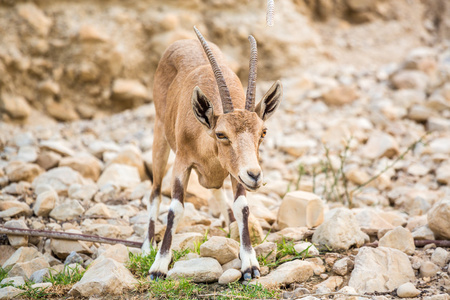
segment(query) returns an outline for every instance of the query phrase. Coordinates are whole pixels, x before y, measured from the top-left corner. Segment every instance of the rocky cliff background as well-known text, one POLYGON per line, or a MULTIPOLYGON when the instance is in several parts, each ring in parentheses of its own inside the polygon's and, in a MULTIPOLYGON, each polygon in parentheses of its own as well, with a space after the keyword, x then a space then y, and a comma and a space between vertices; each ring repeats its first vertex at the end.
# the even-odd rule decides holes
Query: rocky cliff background
POLYGON ((192 28, 195 24, 208 39, 219 45, 233 68, 243 80, 247 75, 249 46, 247 36, 252 33, 258 41, 259 55, 259 79, 272 81, 281 78, 300 78, 304 70, 321 68, 327 73, 343 65, 370 66, 400 61, 410 49, 417 46, 434 44, 450 36, 450 6, 443 0, 392 0, 290 0, 276 1, 275 27, 267 27, 265 21, 266 1, 231 0, 159 1, 62 1, 0 1, 0 117, 2 121, 12 122, 42 121, 47 116, 60 121, 95 118, 107 113, 116 112, 151 101, 153 76, 159 60, 165 48, 175 40, 195 37, 192 28))

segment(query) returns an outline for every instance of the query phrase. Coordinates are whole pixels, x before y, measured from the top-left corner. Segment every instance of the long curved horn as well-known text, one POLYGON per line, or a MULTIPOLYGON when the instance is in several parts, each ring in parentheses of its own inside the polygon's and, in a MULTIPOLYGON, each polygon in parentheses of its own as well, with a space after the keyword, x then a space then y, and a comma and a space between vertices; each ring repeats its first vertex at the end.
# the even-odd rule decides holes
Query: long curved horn
POLYGON ((246 110, 253 111, 255 110, 255 93, 256 89, 257 67, 257 44, 255 38, 251 35, 250 34, 248 38, 251 46, 251 50, 249 66, 249 71, 248 84, 246 98, 246 104, 245 106, 246 110))
POLYGON ((230 93, 225 81, 223 74, 215 58, 214 57, 212 52, 206 41, 198 29, 194 25, 194 30, 207 56, 213 70, 219 90, 220 97, 222 101, 223 114, 225 114, 233 111, 234 109, 231 99, 230 93))

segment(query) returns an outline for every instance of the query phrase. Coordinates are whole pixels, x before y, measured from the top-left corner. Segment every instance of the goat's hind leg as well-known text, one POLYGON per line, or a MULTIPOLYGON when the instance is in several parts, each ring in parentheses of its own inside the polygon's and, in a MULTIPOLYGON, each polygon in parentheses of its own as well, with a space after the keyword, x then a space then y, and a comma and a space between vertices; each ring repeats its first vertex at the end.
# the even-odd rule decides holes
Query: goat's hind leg
POLYGON ((153 148, 152 159, 153 185, 151 195, 145 194, 144 199, 148 200, 147 205, 147 211, 149 215, 149 222, 147 235, 143 243, 142 250, 144 255, 150 254, 151 247, 156 246, 155 231, 155 227, 159 212, 159 208, 161 200, 161 188, 162 180, 165 174, 165 170, 170 150, 169 144, 167 142, 164 135, 163 123, 157 118, 155 121, 155 130, 153 148))
POLYGON ((182 218, 184 210, 184 200, 185 192, 191 169, 186 167, 177 157, 174 166, 172 184, 172 199, 167 218, 167 225, 161 246, 150 269, 150 278, 152 280, 165 277, 168 271, 168 267, 172 257, 172 252, 171 248, 173 235, 175 234, 179 222, 182 218))

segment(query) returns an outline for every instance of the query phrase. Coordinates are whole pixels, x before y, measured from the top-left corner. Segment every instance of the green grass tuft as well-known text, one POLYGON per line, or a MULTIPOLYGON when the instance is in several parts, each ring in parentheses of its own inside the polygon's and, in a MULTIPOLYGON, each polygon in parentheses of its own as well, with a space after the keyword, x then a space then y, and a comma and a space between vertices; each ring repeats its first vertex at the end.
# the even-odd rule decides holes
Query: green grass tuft
POLYGON ((26 281, 24 285, 19 286, 18 288, 23 290, 25 291, 18 295, 24 297, 35 299, 47 299, 48 297, 53 295, 53 293, 50 293, 46 291, 49 287, 39 287, 33 288, 30 286, 34 284, 34 283, 30 281, 26 281))
MULTIPOLYGON (((2 268, 0 265, 0 282, 4 279, 8 277, 8 272, 9 272, 11 268, 10 267, 8 268, 2 268)), ((4 285, 0 285, 0 288, 7 286, 8 284, 4 285)))
POLYGON ((131 252, 129 252, 129 262, 127 263, 127 267, 131 272, 134 275, 140 278, 145 278, 148 274, 151 267, 155 259, 158 250, 155 248, 151 247, 150 250, 150 254, 146 255, 140 254, 134 254, 131 252))
POLYGON ((63 270, 53 275, 52 269, 50 269, 48 277, 44 277, 44 282, 50 282, 54 285, 67 285, 75 283, 81 280, 85 272, 86 271, 81 271, 81 270, 78 264, 74 267, 64 266, 63 270))
POLYGON ((149 298, 152 299, 196 299, 198 295, 204 291, 204 287, 201 285, 195 284, 190 281, 186 279, 180 279, 176 280, 174 279, 168 278, 164 280, 150 281, 143 283, 146 287, 149 293, 149 298))

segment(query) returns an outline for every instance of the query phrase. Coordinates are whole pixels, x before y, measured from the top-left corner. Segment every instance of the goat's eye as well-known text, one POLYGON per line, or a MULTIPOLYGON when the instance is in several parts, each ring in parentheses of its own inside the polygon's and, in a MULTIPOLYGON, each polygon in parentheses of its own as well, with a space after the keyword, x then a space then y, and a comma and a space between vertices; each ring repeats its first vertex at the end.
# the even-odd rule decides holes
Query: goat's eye
POLYGON ((264 129, 261 134, 261 138, 264 138, 266 135, 267 131, 268 130, 264 129))
POLYGON ((219 139, 224 140, 228 139, 226 135, 222 133, 216 133, 216 137, 219 139))

